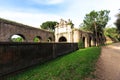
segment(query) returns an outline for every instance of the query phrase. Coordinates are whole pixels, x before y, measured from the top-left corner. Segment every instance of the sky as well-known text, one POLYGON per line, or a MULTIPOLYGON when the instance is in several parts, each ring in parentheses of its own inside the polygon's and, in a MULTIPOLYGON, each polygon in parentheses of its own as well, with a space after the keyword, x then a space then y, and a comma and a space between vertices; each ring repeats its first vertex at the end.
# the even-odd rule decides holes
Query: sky
POLYGON ((48 21, 55 21, 59 22, 61 18, 67 21, 69 19, 71 19, 74 24, 75 27, 78 28, 80 27, 78 26, 82 23, 85 16, 85 15, 89 13, 93 10, 97 11, 104 10, 110 10, 110 14, 109 15, 111 19, 110 20, 108 23, 108 25, 114 26, 114 23, 116 19, 115 15, 118 13, 119 13, 120 5, 120 0, 0 0, 0 18, 2 18, 10 20, 24 24, 39 28, 42 23, 48 21))

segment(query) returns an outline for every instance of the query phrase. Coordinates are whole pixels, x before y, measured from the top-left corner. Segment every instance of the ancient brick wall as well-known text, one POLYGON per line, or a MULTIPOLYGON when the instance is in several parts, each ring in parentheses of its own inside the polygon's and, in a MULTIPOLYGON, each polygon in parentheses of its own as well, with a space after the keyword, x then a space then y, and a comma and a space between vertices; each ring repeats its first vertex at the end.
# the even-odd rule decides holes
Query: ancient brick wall
POLYGON ((0 76, 22 69, 33 65, 42 63, 51 59, 53 59, 57 57, 74 51, 78 49, 78 47, 77 43, 14 43, 4 42, 0 42, 0 76))
POLYGON ((31 27, 31 26, 24 25, 19 23, 14 22, 3 19, 0 19, 0 42, 10 42, 10 39, 12 35, 17 35, 15 34, 20 35, 23 37, 24 37, 25 41, 23 42, 33 42, 34 38, 37 36, 41 37, 42 41, 47 42, 49 37, 50 38, 51 38, 53 42, 54 40, 54 33, 52 32, 47 31, 40 29, 31 27))

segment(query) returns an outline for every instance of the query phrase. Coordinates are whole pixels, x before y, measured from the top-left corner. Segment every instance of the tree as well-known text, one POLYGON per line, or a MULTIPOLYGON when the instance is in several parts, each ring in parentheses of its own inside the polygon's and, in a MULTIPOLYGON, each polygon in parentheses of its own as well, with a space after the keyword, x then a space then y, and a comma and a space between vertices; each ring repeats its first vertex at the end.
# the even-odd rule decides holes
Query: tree
POLYGON ((24 42, 24 39, 22 37, 18 37, 16 38, 12 38, 11 41, 14 42, 24 42))
POLYGON ((118 31, 120 35, 120 13, 117 14, 117 19, 115 23, 116 26, 118 30, 118 31))
POLYGON ((39 26, 43 29, 46 29, 50 31, 54 31, 55 27, 58 22, 52 21, 47 21, 41 24, 43 25, 39 26))
POLYGON ((97 11, 97 12, 93 10, 94 11, 92 11, 88 14, 86 14, 85 18, 84 16, 83 24, 79 27, 82 29, 86 31, 90 31, 91 32, 95 35, 96 39, 96 43, 98 44, 99 43, 99 39, 98 38, 100 34, 103 34, 103 30, 105 27, 110 18, 109 18, 108 14, 109 16, 110 11, 106 10, 97 11))
POLYGON ((33 41, 36 42, 40 42, 40 38, 36 37, 35 37, 33 41))
POLYGON ((106 37, 107 36, 116 40, 117 42, 119 39, 119 37, 117 28, 113 27, 108 27, 104 29, 104 33, 106 37))

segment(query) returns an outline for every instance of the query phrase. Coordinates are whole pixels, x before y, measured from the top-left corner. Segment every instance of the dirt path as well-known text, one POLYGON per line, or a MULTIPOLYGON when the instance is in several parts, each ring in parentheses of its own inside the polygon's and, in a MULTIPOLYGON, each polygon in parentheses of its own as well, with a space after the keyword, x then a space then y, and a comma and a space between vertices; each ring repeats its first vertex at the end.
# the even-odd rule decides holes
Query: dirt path
POLYGON ((95 74, 97 75, 97 79, 95 80, 120 80, 120 43, 117 43, 110 45, 103 47, 102 46, 102 51, 99 59, 97 63, 96 68, 95 74))

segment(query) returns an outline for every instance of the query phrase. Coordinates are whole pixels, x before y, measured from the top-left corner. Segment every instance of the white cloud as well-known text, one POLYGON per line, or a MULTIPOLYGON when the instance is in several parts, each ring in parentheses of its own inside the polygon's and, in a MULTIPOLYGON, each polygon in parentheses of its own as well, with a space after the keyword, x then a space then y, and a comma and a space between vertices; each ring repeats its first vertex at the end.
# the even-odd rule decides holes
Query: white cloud
POLYGON ((89 13, 93 10, 98 11, 103 10, 107 10, 105 9, 110 10, 110 15, 108 15, 112 18, 111 19, 108 24, 109 25, 115 26, 114 25, 115 20, 116 22, 116 17, 115 16, 118 12, 119 7, 120 9, 119 2, 120 4, 120 0, 105 0, 97 1, 99 0, 90 1, 86 0, 80 1, 82 0, 75 0, 77 1, 74 0, 74 3, 73 1, 70 7, 69 5, 69 9, 65 12, 63 12, 63 14, 64 16, 72 19, 75 24, 75 27, 77 27, 82 23, 85 16, 85 15, 89 13))
POLYGON ((65 1, 63 0, 30 0, 36 3, 41 4, 48 5, 59 4, 65 1))
POLYGON ((111 11, 110 15, 111 19, 109 23, 109 24, 113 24, 113 21, 114 23, 116 18, 114 17, 117 13, 117 9, 119 9, 119 6, 120 0, 102 0, 100 1, 96 0, 92 1, 84 0, 73 0, 75 1, 71 0, 29 0, 27 1, 31 1, 38 4, 38 5, 42 4, 47 5, 53 5, 63 3, 66 5, 60 5, 64 8, 66 8, 66 10, 64 10, 64 11, 60 9, 60 11, 59 10, 59 9, 55 11, 56 13, 52 14, 48 13, 50 12, 42 13, 41 14, 40 9, 36 8, 30 8, 24 9, 22 8, 18 9, 20 8, 15 8, 15 9, 13 8, 12 10, 8 9, 9 8, 2 7, 4 8, 0 8, 1 12, 0 13, 0 17, 1 17, 11 20, 25 24, 37 27, 41 26, 39 25, 46 21, 58 21, 58 23, 61 18, 62 18, 66 20, 71 19, 75 25, 75 27, 78 27, 82 22, 84 18, 85 14, 86 14, 93 10, 100 11, 98 10, 106 9, 111 10, 111 11), (22 11, 23 9, 23 12, 20 12, 18 11, 22 11), (59 13, 56 11, 58 11, 61 12, 59 13), (7 10, 11 10, 10 11, 9 11, 7 10), (66 2, 67 1, 69 2, 66 2), (32 10, 33 9, 35 10, 32 10), (24 12, 25 11, 27 12, 24 12))
POLYGON ((0 14, 0 17, 3 18, 7 19, 20 23, 24 24, 38 28, 40 28, 40 26, 43 22, 50 21, 58 21, 59 23, 60 16, 56 15, 49 14, 35 13, 31 13, 21 12, 17 12, 11 11, 13 12, 8 11, 10 12, 4 11, 3 10, 0 14))

